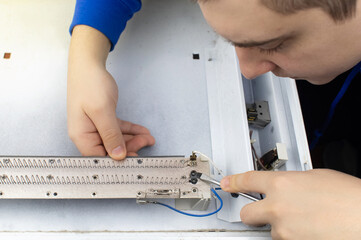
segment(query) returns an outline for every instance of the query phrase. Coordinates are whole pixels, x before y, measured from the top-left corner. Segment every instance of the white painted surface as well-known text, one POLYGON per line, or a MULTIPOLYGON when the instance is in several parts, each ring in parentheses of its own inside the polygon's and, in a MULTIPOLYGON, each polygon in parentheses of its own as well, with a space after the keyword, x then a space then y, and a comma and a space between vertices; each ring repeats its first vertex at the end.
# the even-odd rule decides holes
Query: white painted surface
MULTIPOLYGON (((218 38, 203 19, 197 5, 186 1, 143 1, 143 9, 130 21, 115 50, 111 53, 107 65, 119 85, 119 101, 117 111, 119 117, 147 126, 158 141, 155 146, 141 151, 141 155, 179 155, 190 154, 192 150, 198 150, 210 156, 212 151, 209 123, 207 88, 205 68, 205 49, 213 48, 218 38), (192 53, 200 53, 200 60, 192 60, 192 53)), ((0 5, 0 52, 12 52, 11 58, 7 60, 0 58, 0 137, 0 155, 80 155, 67 136, 66 117, 66 85, 67 55, 70 38, 68 30, 73 15, 74 1, 17 0, 7 1, 1 0, 0 5)), ((156 237, 185 237, 183 233, 191 232, 192 237, 209 235, 198 231, 232 231, 231 236, 256 236, 251 231, 260 228, 249 228, 240 223, 227 223, 214 216, 206 218, 190 218, 154 205, 139 206, 132 200, 110 200, 1 200, 0 209, 0 232, 8 239, 26 235, 39 239, 33 232, 44 233, 43 238, 64 236, 70 238, 96 237, 101 238, 129 237, 129 233, 136 233, 135 237, 155 237, 146 233, 155 232, 156 237)), ((212 201, 209 211, 215 210, 215 205, 212 201)), ((257 232, 259 237, 269 233, 257 232)))
MULTIPOLYGON (((294 82, 284 83, 270 74, 266 74, 251 84, 242 81, 235 56, 230 46, 223 42, 206 24, 197 5, 185 0, 144 0, 142 10, 130 21, 117 46, 108 59, 107 67, 116 80, 119 87, 117 114, 121 118, 147 126, 158 141, 156 145, 141 151, 140 155, 179 155, 190 154, 194 149, 213 157, 216 163, 228 174, 252 170, 252 164, 244 102, 250 99, 266 98, 272 107, 272 124, 261 133, 255 131, 255 138, 262 138, 255 145, 261 151, 266 151, 277 142, 287 143, 289 159, 287 169, 302 169, 300 162, 310 162, 297 95, 294 82), (192 60, 192 53, 200 53, 200 60, 192 60), (210 56, 215 58, 215 62, 207 62, 210 56), (288 126, 283 131, 279 126, 288 126), (263 83, 262 87, 257 87, 257 83, 263 83)), ((0 155, 79 155, 78 151, 67 136, 66 117, 66 85, 67 55, 70 38, 68 30, 72 17, 75 0, 0 0, 0 54, 11 52, 11 59, 0 58, 0 155)), ((239 223, 229 223, 214 216, 206 218, 192 218, 180 215, 158 206, 137 206, 134 200, 1 200, 0 237, 12 239, 27 235, 37 239, 53 238, 72 239, 114 239, 120 236, 127 238, 166 238, 199 239, 203 237, 241 237, 255 239, 256 236, 269 238, 269 233, 262 228, 251 228, 239 223), (206 233, 202 231, 222 231, 219 233, 206 233)), ((234 221, 239 220, 239 211, 247 200, 229 198, 229 194, 222 194, 226 205, 219 218, 234 221)), ((214 210, 216 205, 212 201, 210 211, 214 210)))

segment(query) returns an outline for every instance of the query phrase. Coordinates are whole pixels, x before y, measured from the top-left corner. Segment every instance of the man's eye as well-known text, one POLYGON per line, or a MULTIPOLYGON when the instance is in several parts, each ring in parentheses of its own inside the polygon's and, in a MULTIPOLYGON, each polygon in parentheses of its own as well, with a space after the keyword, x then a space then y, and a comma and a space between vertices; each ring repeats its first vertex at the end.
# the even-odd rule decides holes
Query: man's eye
POLYGON ((281 43, 277 46, 273 48, 267 49, 259 48, 260 53, 264 53, 268 55, 270 55, 277 52, 283 48, 283 42, 281 43))

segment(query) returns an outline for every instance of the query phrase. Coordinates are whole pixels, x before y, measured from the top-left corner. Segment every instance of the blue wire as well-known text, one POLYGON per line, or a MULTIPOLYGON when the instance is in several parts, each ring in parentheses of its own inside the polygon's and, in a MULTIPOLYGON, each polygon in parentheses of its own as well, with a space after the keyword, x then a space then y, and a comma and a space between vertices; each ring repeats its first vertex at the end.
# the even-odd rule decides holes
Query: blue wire
POLYGON ((218 195, 214 189, 211 189, 212 193, 213 192, 220 202, 220 205, 218 209, 213 212, 205 214, 193 214, 182 211, 175 208, 171 206, 160 202, 156 202, 155 204, 161 205, 166 207, 178 213, 189 216, 194 217, 205 217, 210 216, 218 212, 222 209, 223 205, 223 201, 219 195, 218 195))
POLYGON ((311 142, 310 147, 311 150, 315 147, 318 142, 320 138, 328 127, 332 119, 337 105, 342 98, 349 86, 352 81, 358 72, 361 72, 361 62, 359 62, 352 70, 346 79, 337 95, 331 104, 326 120, 323 125, 321 129, 316 129, 314 135, 315 133, 315 137, 313 141, 311 142))

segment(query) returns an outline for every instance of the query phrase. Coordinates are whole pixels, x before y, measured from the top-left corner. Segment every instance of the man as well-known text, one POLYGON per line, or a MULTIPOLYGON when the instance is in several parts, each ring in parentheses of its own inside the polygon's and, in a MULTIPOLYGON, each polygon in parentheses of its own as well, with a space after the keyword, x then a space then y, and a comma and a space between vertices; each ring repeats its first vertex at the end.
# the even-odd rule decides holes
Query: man
MULTIPOLYGON (((279 76, 304 79, 313 84, 326 84, 333 80, 350 72, 357 72, 352 80, 354 84, 360 80, 359 66, 355 67, 361 60, 361 7, 360 0, 319 0, 313 1, 297 0, 200 0, 199 4, 206 20, 221 35, 235 45, 243 75, 251 79, 259 75, 270 71, 279 76)), ((245 224, 256 225, 271 224, 273 239, 361 239, 361 179, 339 172, 324 169, 304 172, 249 172, 224 178, 221 183, 223 190, 231 192, 259 192, 267 195, 264 200, 246 205, 241 211, 241 219, 245 224)), ((154 140, 144 127, 127 123, 116 120, 115 112, 116 100, 115 83, 105 69, 105 62, 108 52, 115 44, 117 39, 110 34, 108 38, 93 28, 80 25, 74 27, 69 60, 69 110, 69 133, 75 143, 84 155, 96 155, 108 153, 117 160, 124 157, 125 148, 120 136, 121 130, 130 135, 125 138, 128 152, 134 155, 139 148, 153 144, 154 140), (91 92, 100 89, 100 96, 86 103, 88 95, 95 96, 91 92), (87 93, 79 90, 85 84, 87 93), (118 145, 124 152, 119 151, 118 145)), ((118 1, 125 6, 120 13, 128 12, 124 15, 129 19, 133 13, 139 9, 134 4, 139 1, 131 0, 118 1)), ((78 1, 78 11, 85 6, 78 1)))

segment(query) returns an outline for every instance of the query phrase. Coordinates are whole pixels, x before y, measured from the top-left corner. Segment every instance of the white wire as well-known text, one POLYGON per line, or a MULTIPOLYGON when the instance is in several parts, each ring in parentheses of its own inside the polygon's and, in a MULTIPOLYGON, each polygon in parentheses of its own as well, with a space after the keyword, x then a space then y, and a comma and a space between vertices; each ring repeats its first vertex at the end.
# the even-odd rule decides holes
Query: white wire
POLYGON ((204 154, 198 151, 192 151, 192 153, 197 154, 198 154, 206 159, 208 160, 206 161, 209 161, 213 168, 216 169, 216 170, 222 177, 226 177, 225 176, 222 171, 222 170, 219 169, 213 161, 213 160, 204 154))

